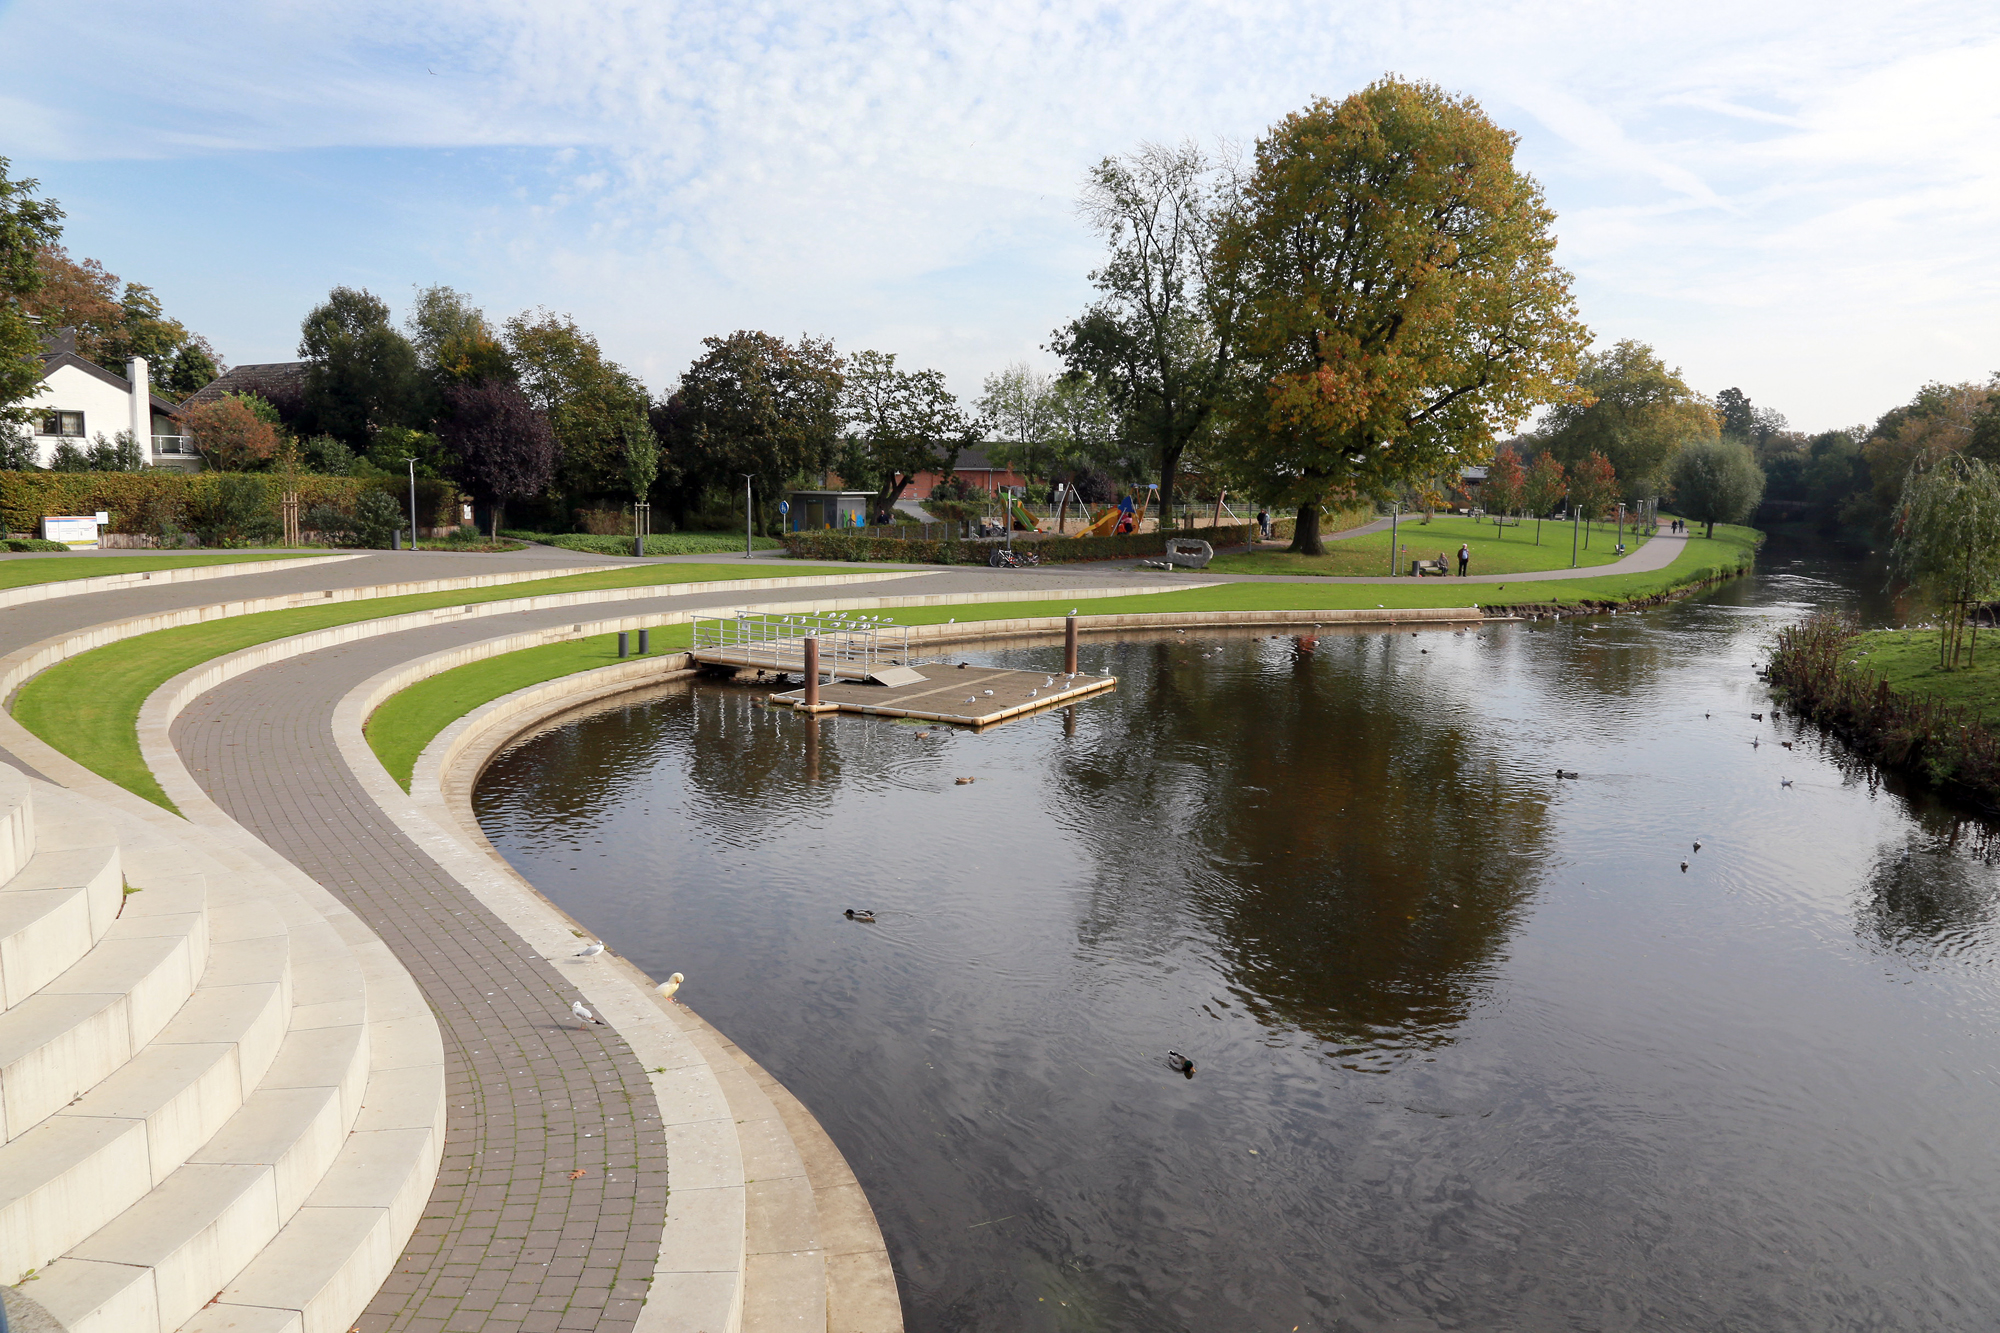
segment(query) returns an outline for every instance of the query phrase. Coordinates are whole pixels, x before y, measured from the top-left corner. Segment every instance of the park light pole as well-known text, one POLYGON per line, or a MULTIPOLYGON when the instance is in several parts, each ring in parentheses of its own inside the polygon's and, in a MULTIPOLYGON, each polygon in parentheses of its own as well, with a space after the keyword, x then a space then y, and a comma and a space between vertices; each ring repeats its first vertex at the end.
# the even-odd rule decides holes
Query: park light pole
POLYGON ((405 458, 409 471, 409 495, 411 526, 411 550, 418 550, 417 515, 417 508, 414 471, 415 456, 410 456, 405 458))
POLYGON ((752 488, 753 474, 743 474, 746 484, 746 545, 745 554, 746 560, 752 558, 753 549, 752 526, 752 488))
POLYGON ((1392 511, 1391 516, 1392 522, 1388 569, 1388 575, 1394 578, 1397 574, 1397 557, 1398 551, 1397 542, 1398 522, 1400 510, 1400 502, 1392 502, 1392 511))

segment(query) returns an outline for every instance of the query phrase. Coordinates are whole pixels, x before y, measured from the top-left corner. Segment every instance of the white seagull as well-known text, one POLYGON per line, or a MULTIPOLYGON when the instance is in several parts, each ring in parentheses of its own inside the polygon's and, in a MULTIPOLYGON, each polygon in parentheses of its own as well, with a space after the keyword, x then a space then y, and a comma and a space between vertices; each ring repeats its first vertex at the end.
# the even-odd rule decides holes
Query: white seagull
POLYGON ((667 981, 656 988, 656 993, 669 1003, 677 1003, 676 994, 684 979, 684 975, 676 971, 667 981))
POLYGON ((570 1011, 575 1017, 587 1024, 606 1025, 602 1019, 597 1017, 578 999, 572 1003, 570 1011))
POLYGON ((574 957, 585 959, 592 959, 605 952, 605 947, 601 940, 590 943, 574 957))

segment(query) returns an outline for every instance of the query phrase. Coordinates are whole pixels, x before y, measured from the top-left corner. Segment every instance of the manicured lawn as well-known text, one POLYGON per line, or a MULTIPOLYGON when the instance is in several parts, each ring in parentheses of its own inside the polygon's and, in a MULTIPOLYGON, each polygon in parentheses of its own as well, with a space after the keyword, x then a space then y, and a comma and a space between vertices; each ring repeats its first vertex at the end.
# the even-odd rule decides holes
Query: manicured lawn
MULTIPOLYGON (((143 762, 136 739, 136 719, 146 697, 172 677, 203 662, 268 641, 325 628, 431 608, 509 600, 591 589, 704 582, 773 575, 767 567, 748 569, 740 565, 639 565, 494 588, 464 589, 258 613, 140 635, 78 655, 34 677, 20 690, 12 713, 23 726, 90 770, 164 807, 174 808, 143 762)), ((781 574, 854 572, 851 567, 783 569, 781 574)))
MULTIPOLYGON (((1470 545, 1472 574, 1516 573, 1570 568, 1572 538, 1568 524, 1543 522, 1541 545, 1535 543, 1535 525, 1531 520, 1501 530, 1490 521, 1455 515, 1438 515, 1426 526, 1418 516, 1400 524, 1394 538, 1399 550, 1395 573, 1406 574, 1412 559, 1433 560, 1442 552, 1455 573, 1457 551, 1462 542, 1470 545)), ((1306 557, 1274 549, 1217 556, 1210 568, 1234 574, 1314 574, 1330 576, 1380 576, 1389 573, 1390 532, 1383 531, 1327 543, 1325 557, 1306 557)), ((1579 567, 1597 566, 1618 560, 1616 528, 1599 527, 1590 535, 1591 547, 1577 550, 1579 567)), ((1645 541, 1627 531, 1628 555, 1645 541)))
POLYGON ((298 552, 279 554, 257 551, 121 556, 54 555, 0 560, 0 590, 36 584, 153 570, 273 560, 306 558, 298 552))
MULTIPOLYGON (((522 650, 461 666, 420 681, 386 700, 367 720, 364 731, 372 750, 406 791, 415 762, 432 739, 453 722, 489 702, 525 687, 579 672, 617 664, 616 633, 522 650)), ((691 627, 685 624, 660 627, 650 633, 652 653, 684 651, 690 644, 691 627)))
POLYGON ((1943 701, 1971 709, 1989 726, 2000 725, 2000 632, 1983 631, 1975 645, 1973 666, 1947 671, 1938 668, 1940 632, 1933 630, 1879 630, 1859 635, 1849 658, 1860 670, 1887 679, 1891 689, 1903 694, 1936 696, 1943 701))

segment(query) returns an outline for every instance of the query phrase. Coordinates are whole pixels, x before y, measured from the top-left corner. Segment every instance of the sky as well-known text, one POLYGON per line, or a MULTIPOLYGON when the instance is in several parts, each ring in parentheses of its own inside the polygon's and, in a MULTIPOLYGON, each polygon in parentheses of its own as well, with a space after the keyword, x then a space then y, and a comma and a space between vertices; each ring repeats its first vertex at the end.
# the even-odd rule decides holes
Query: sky
POLYGON ((896 353, 903 367, 937 366, 964 398, 1009 361, 1055 370, 1048 336, 1087 304, 1100 245, 1074 204, 1088 166, 1149 141, 1250 145, 1284 114, 1394 73, 1470 95, 1520 139, 1516 162, 1543 184, 1584 319, 1601 341, 1646 341, 1705 394, 1734 385, 1807 431, 1867 422, 1930 381, 1986 380, 2000 364, 2000 5, 1981 3, 1566 3, 1556 0, 1394 4, 1343 0, 1033 4, 994 0, 825 0, 810 4, 474 0, 212 0, 205 4, 0 0, 0 154, 65 208, 69 251, 155 288, 171 314, 211 339, 231 364, 295 359, 300 317, 335 284, 366 286, 404 311, 416 285, 451 284, 498 318, 534 306, 569 314, 660 395, 711 336, 752 327, 896 353))

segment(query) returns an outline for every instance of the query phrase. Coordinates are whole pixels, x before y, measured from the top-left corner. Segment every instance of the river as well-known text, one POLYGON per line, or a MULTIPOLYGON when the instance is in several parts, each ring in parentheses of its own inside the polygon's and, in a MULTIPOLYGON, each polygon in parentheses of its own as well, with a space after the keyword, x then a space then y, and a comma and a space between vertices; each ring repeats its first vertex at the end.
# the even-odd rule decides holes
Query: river
MULTIPOLYGON (((2000 883, 1987 826, 1873 773, 1773 709, 1753 670, 1773 628, 1816 606, 1889 616, 1877 564, 1789 540, 1767 549, 1754 576, 1645 614, 1436 631, 1280 637, 1200 631, 1084 645, 1084 668, 1120 677, 1113 693, 977 734, 757 708, 747 688, 680 683, 547 725, 495 760, 475 795, 483 827, 521 873, 651 974, 686 973, 683 997, 796 1092, 844 1150, 880 1216, 913 1330, 1968 1330, 2000 1324, 2000 883), (1192 1078, 1168 1067, 1170 1048, 1194 1059, 1192 1078)), ((1052 668, 1059 643, 968 647, 962 660, 1052 668)))

